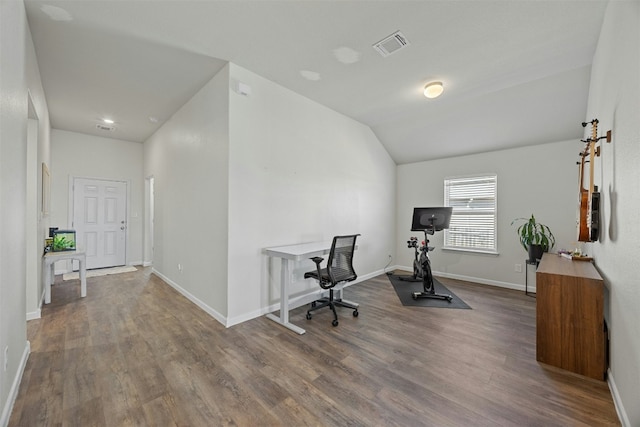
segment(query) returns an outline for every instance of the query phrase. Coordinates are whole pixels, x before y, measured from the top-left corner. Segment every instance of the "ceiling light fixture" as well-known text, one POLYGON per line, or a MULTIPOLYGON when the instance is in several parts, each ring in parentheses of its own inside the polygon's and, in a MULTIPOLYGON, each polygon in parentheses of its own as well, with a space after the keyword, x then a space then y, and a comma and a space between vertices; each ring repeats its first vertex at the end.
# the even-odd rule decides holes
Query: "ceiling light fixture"
POLYGON ((439 96, 443 93, 444 88, 443 87, 443 83, 438 81, 434 82, 432 82, 427 84, 424 89, 424 93, 425 97, 430 98, 435 98, 439 96))
POLYGON ((110 119, 105 118, 104 120, 103 118, 103 122, 107 124, 114 124, 114 121, 110 119))

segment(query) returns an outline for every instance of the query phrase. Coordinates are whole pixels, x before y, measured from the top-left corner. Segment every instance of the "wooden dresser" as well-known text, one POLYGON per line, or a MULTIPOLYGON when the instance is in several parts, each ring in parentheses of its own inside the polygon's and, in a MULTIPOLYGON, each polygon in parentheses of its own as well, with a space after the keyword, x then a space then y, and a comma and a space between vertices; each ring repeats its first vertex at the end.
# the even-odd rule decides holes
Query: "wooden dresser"
POLYGON ((605 380, 607 364, 607 332, 604 317, 604 282, 591 262, 583 261, 575 261, 553 254, 545 253, 536 271, 536 293, 537 361, 571 371, 594 379, 605 380))

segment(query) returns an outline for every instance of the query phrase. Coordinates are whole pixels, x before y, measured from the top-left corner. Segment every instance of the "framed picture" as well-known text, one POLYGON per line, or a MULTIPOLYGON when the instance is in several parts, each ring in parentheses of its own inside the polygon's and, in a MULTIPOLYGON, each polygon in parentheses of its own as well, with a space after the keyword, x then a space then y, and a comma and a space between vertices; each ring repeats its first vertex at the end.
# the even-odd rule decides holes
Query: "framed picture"
POLYGON ((50 204, 50 176, 49 171, 47 165, 43 161, 42 166, 42 215, 45 216, 49 214, 50 204))

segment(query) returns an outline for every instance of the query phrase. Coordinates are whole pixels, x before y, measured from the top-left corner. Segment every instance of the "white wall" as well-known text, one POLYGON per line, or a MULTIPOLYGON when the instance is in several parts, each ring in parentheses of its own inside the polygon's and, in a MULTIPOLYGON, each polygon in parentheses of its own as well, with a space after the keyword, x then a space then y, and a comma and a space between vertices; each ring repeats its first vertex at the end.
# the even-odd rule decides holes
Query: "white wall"
MULTIPOLYGON (((425 237, 410 230, 413 206, 444 206, 444 178, 449 177, 490 173, 496 173, 498 182, 498 223, 497 234, 499 255, 442 250, 443 233, 437 233, 431 240, 431 245, 437 248, 431 254, 433 270, 441 275, 495 285, 524 290, 527 252, 521 247, 512 222, 515 218, 535 216, 536 220, 549 226, 556 238, 556 249, 573 248, 576 244, 576 212, 578 192, 578 169, 575 163, 584 144, 575 140, 418 163, 398 166, 397 205, 397 244, 398 264, 409 269, 413 259, 413 251, 407 248, 406 242, 410 236, 425 237), (515 272, 515 264, 522 265, 522 272, 515 272)), ((536 279, 532 268, 529 274, 529 285, 536 279)))
MULTIPOLYGON (((30 182, 38 182, 39 176, 34 176, 33 155, 27 169, 27 145, 28 93, 31 92, 35 113, 40 117, 38 151, 35 157, 38 162, 48 162, 49 122, 47 107, 37 67, 37 63, 22 1, 1 1, 0 6, 0 49, 2 56, 0 63, 0 225, 0 241, 12 243, 0 245, 0 367, 0 425, 6 425, 17 393, 20 380, 29 352, 29 345, 26 335, 27 294, 26 273, 27 263, 26 241, 27 174, 30 182), (7 349, 7 370, 3 370, 5 349, 7 349)), ((46 223, 46 217, 35 220, 42 228, 46 223)), ((32 187, 30 197, 35 196, 32 187)))
MULTIPOLYGON (((69 178, 74 177, 126 181, 128 185, 128 228, 126 258, 127 264, 142 264, 143 256, 144 182, 142 166, 143 162, 143 145, 139 143, 95 136, 53 129, 51 133, 51 207, 50 222, 52 227, 71 228, 69 198, 69 178)), ((56 269, 60 269, 63 263, 57 263, 56 269)))
POLYGON ((33 110, 28 116, 33 116, 31 122, 35 141, 28 142, 28 158, 27 175, 28 187, 26 196, 27 200, 27 260, 26 268, 27 274, 26 293, 27 319, 39 318, 44 292, 42 280, 41 258, 44 248, 44 240, 48 234, 49 216, 42 213, 42 164, 44 163, 50 166, 50 128, 49 115, 36 57, 35 50, 31 37, 30 31, 26 31, 27 42, 25 46, 27 50, 25 74, 29 93, 33 104, 33 110))
POLYGON ((602 230, 599 242, 591 244, 597 266, 604 278, 610 295, 606 303, 606 316, 610 333, 610 382, 625 426, 640 426, 640 336, 640 277, 638 265, 640 254, 640 194, 638 186, 640 182, 640 66, 640 3, 629 1, 611 1, 608 6, 593 64, 588 107, 585 120, 599 119, 599 136, 605 134, 607 130, 612 130, 612 140, 611 144, 601 143, 601 157, 596 160, 596 184, 601 188, 602 230))
MULTIPOLYGON (((145 176, 155 177, 154 270, 164 279, 223 323, 230 325, 267 313, 279 299, 279 264, 270 267, 261 249, 269 246, 330 239, 337 233, 361 233, 356 268, 361 277, 381 271, 393 253, 395 165, 369 128, 277 85, 233 64, 229 64, 145 143, 145 176), (242 96, 232 90, 239 80, 252 87, 251 96, 242 96)), ((296 269, 292 293, 318 289, 316 284, 303 280, 301 271, 310 269, 308 264, 296 269)))
MULTIPOLYGON (((395 165, 370 128, 265 79, 235 64, 231 64, 231 84, 243 83, 251 86, 251 95, 244 96, 232 91, 230 95, 229 212, 229 325, 264 313, 267 308, 279 300, 280 285, 279 260, 269 264, 261 249, 266 247, 332 239, 333 235, 360 233, 354 266, 360 278, 380 272, 389 261, 388 255, 394 255, 395 192, 395 165)), ((302 278, 304 272, 313 269, 314 263, 307 261, 295 268, 291 290, 293 295, 319 289, 316 283, 302 278)))
POLYGON ((228 164, 228 67, 225 67, 155 133, 144 144, 144 177, 153 176, 155 180, 155 195, 154 252, 153 267, 155 272, 223 323, 227 311, 228 164), (182 270, 177 269, 180 263, 182 270))

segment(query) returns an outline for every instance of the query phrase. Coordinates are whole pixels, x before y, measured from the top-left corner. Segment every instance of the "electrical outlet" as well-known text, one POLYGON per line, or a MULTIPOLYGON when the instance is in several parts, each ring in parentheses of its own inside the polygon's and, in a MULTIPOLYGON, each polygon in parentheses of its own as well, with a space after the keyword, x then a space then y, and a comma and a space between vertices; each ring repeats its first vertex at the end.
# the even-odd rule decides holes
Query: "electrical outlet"
POLYGON ((4 372, 8 371, 7 370, 8 364, 8 346, 6 346, 4 350, 4 372))
POLYGON ((182 264, 180 263, 178 263, 177 266, 178 271, 182 272, 183 268, 182 264))
POLYGON ((522 271, 522 264, 515 264, 515 272, 521 273, 522 271))

